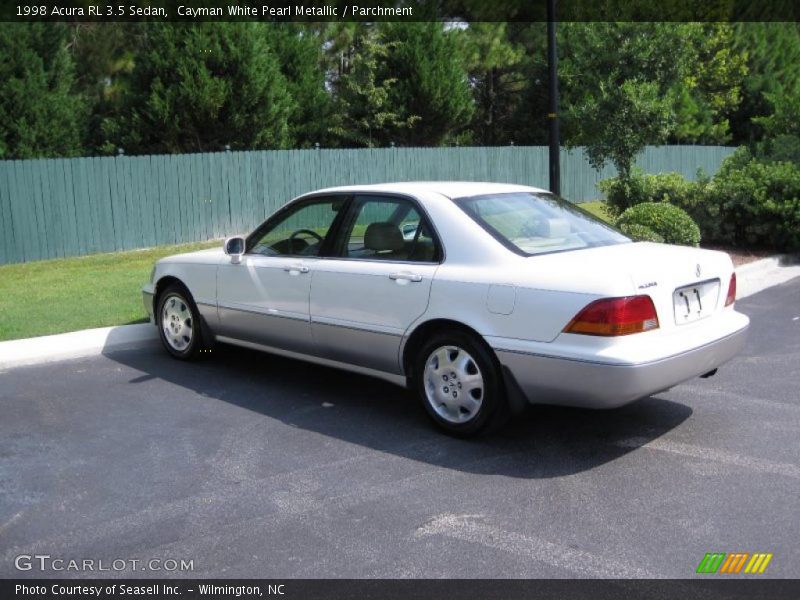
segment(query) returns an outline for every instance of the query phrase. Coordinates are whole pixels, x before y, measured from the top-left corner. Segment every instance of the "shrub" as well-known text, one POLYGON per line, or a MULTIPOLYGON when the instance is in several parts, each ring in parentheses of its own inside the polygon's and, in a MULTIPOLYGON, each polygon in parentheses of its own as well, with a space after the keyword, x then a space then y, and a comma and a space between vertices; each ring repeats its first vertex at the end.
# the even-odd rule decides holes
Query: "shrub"
POLYGON ((678 173, 647 174, 636 168, 628 179, 610 178, 599 182, 598 187, 605 196, 608 209, 614 216, 618 216, 628 208, 644 202, 667 202, 679 206, 694 205, 702 195, 702 187, 707 183, 707 179, 701 178, 699 182, 689 182, 678 173))
POLYGON ((712 240, 737 246, 761 247, 782 251, 794 251, 800 249, 800 171, 795 164, 788 162, 762 162, 756 159, 751 159, 743 164, 725 163, 706 192, 705 209, 708 214, 717 216, 704 225, 704 234, 712 240))
POLYGON ((727 171, 737 170, 744 167, 754 159, 753 155, 749 149, 745 146, 740 146, 733 153, 723 160, 723 161, 717 174, 727 171))
POLYGON ((647 241, 659 243, 664 243, 664 238, 660 235, 646 226, 636 223, 623 223, 619 226, 621 231, 636 241, 647 241))
POLYGON ((617 221, 617 226, 622 230, 633 225, 641 226, 661 236, 666 243, 693 246, 699 245, 700 237, 700 230, 690 216, 681 208, 665 202, 644 202, 636 205, 625 210, 617 221))
MULTIPOLYGON (((724 160, 719 171, 712 179, 702 178, 696 182, 687 181, 676 173, 650 175, 637 171, 626 181, 614 178, 601 181, 598 185, 606 196, 608 209, 612 215, 618 216, 629 208, 644 203, 668 203, 684 210, 699 227, 705 241, 742 247, 756 247, 782 251, 800 251, 800 171, 794 162, 754 157, 746 148, 739 148, 736 152, 724 160)), ((663 236, 668 243, 671 236, 657 227, 636 221, 663 236)))

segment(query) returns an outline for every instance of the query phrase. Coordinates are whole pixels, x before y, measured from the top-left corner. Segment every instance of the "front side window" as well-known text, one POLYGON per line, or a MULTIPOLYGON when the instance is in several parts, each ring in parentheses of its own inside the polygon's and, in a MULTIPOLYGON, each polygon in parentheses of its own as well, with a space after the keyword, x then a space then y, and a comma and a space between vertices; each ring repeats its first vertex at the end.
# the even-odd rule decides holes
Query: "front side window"
POLYGON ((440 248, 427 222, 411 201, 403 198, 361 196, 355 198, 350 220, 344 229, 338 255, 343 257, 376 260, 388 260, 410 262, 437 262, 440 258, 440 248))
POLYGON ((337 216, 345 204, 346 198, 330 198, 303 204, 284 215, 278 215, 274 222, 269 221, 250 238, 247 252, 267 256, 319 256, 323 243, 337 216))
POLYGON ((548 193, 517 192, 486 195, 456 199, 456 203, 472 218, 499 241, 515 252, 525 255, 533 255, 631 242, 629 238, 568 202, 548 193))

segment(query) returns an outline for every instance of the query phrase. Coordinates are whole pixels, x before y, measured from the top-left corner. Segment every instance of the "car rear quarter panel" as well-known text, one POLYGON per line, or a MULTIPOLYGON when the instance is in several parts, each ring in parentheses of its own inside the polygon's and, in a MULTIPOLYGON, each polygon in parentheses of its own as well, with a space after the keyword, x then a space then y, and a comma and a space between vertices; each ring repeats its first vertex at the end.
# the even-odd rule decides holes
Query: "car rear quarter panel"
POLYGON ((507 256, 490 264, 478 265, 444 263, 438 271, 432 286, 429 307, 424 319, 442 318, 460 321, 475 330, 483 336, 545 342, 553 341, 568 323, 582 308, 599 297, 630 294, 632 289, 630 277, 623 273, 611 277, 593 278, 580 268, 580 252, 573 252, 574 269, 569 268, 570 261, 560 260, 558 269, 551 268, 545 257, 522 258, 503 248, 507 256))

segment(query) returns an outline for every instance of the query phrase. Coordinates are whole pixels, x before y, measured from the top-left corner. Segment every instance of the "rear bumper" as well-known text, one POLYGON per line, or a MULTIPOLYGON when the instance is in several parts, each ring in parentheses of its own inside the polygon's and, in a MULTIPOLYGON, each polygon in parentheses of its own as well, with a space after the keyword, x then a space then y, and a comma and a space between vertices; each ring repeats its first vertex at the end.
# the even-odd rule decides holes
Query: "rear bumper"
POLYGON ((561 405, 594 408, 614 408, 662 391, 717 368, 740 352, 745 343, 748 321, 744 316, 742 328, 705 344, 670 356, 638 363, 624 364, 533 354, 517 350, 495 350, 498 358, 530 403, 561 405))
POLYGON ((152 284, 148 284, 143 287, 142 292, 142 298, 144 307, 147 314, 151 323, 155 324, 154 315, 154 289, 152 284))

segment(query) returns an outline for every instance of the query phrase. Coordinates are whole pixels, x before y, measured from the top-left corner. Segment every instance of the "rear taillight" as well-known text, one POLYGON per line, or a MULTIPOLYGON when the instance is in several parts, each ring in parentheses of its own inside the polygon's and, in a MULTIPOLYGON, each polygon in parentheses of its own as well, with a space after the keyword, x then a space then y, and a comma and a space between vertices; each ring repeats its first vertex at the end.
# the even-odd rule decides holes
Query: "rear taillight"
POLYGON ((735 302, 736 296, 736 276, 735 271, 731 277, 725 302, 725 306, 731 305, 735 302))
POLYGON ((646 295, 601 299, 593 302, 580 311, 563 331, 568 333, 602 336, 620 336, 653 330, 659 327, 658 317, 652 299, 646 295))

